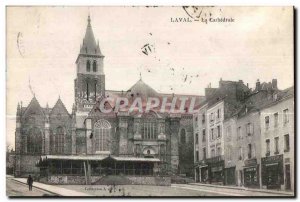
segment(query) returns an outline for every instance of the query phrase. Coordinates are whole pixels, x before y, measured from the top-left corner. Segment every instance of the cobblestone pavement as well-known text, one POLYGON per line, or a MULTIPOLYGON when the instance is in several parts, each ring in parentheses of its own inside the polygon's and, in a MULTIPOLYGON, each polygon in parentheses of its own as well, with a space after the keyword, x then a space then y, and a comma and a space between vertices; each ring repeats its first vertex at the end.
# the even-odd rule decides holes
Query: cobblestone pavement
POLYGON ((289 197, 293 196, 292 193, 286 193, 278 192, 274 191, 274 193, 266 193, 271 190, 256 190, 258 191, 252 190, 245 190, 235 189, 223 187, 202 186, 200 186, 187 184, 183 185, 177 185, 173 184, 172 187, 175 188, 179 188, 188 190, 192 190, 201 192, 206 193, 214 193, 214 196, 220 196, 218 195, 227 196, 237 197, 254 196, 260 197, 265 196, 270 196, 289 197))
POLYGON ((47 190, 62 196, 75 196, 74 193, 78 196, 137 196, 172 197, 211 197, 209 196, 218 197, 222 196, 229 197, 233 197, 256 196, 260 197, 263 196, 281 196, 283 197, 292 196, 292 193, 274 193, 266 193, 265 190, 243 190, 224 187, 216 187, 192 184, 173 184, 170 186, 158 186, 136 185, 118 185, 114 186, 100 185, 49 185, 41 183, 35 183, 35 187, 36 186, 43 189, 38 189, 34 187, 32 192, 28 191, 28 186, 24 184, 26 181, 25 179, 19 180, 20 182, 14 181, 12 177, 7 177, 7 196, 51 196, 52 194, 48 192, 42 190, 47 190))
POLYGON ((214 196, 217 194, 206 192, 201 192, 193 190, 190 190, 168 186, 158 186, 136 185, 118 185, 114 186, 100 185, 57 185, 60 187, 86 193, 95 196, 158 196, 183 196, 187 197, 192 196, 214 196))
POLYGON ((222 196, 233 197, 256 196, 260 197, 263 196, 281 196, 285 197, 286 195, 272 193, 256 192, 244 190, 240 190, 224 188, 209 187, 205 187, 194 185, 179 184, 175 184, 171 186, 156 186, 134 185, 107 186, 103 185, 58 185, 66 189, 70 189, 96 196, 175 196, 192 197, 190 196, 196 197, 215 196, 215 197, 222 196))

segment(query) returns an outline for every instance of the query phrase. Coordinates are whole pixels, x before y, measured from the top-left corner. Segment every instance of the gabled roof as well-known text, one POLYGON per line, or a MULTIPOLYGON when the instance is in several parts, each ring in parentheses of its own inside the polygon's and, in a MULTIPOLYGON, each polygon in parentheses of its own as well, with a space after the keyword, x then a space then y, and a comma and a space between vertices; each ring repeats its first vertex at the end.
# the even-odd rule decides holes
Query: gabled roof
POLYGON ((290 87, 281 91, 277 92, 277 99, 271 99, 270 102, 266 102, 266 103, 259 106, 259 109, 262 110, 262 109, 270 107, 279 103, 287 99, 293 98, 294 96, 294 86, 293 86, 291 87, 290 87))
POLYGON ((56 103, 52 109, 50 113, 50 115, 52 115, 56 113, 65 114, 69 115, 70 117, 70 115, 61 99, 59 98, 61 97, 59 97, 56 103))
POLYGON ((40 112, 41 115, 45 115, 44 112, 35 96, 34 96, 27 107, 24 111, 23 115, 24 117, 27 116, 31 109, 32 110, 38 112, 40 112))
POLYGON ((286 89, 285 89, 278 93, 278 98, 280 99, 292 96, 294 96, 294 86, 290 87, 286 89))

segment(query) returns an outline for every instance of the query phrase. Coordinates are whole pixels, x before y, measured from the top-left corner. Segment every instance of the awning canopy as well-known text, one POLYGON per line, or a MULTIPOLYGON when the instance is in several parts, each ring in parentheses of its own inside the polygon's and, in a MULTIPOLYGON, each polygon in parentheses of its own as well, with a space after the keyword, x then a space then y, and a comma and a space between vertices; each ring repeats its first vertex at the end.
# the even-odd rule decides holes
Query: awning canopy
POLYGON ((125 157, 106 155, 44 155, 39 158, 41 159, 36 162, 37 167, 45 163, 50 160, 62 160, 81 161, 101 161, 110 159, 115 161, 138 162, 159 162, 161 161, 157 158, 151 158, 131 157, 125 157))

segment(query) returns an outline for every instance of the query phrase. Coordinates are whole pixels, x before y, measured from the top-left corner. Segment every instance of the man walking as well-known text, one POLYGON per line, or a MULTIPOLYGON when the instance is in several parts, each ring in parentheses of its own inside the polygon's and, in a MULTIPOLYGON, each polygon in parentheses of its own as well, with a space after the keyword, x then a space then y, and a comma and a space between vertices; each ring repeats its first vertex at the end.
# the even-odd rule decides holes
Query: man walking
POLYGON ((27 180, 27 183, 29 187, 29 191, 32 191, 33 179, 30 174, 27 180))

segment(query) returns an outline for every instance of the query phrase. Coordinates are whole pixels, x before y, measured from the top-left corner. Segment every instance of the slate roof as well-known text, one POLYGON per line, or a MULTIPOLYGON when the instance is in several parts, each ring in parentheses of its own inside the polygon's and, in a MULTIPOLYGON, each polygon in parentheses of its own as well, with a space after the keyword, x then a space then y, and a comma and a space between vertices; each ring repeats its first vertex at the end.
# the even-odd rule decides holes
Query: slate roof
POLYGON ((126 157, 120 156, 102 155, 44 155, 40 157, 40 158, 36 163, 36 165, 40 165, 48 160, 79 160, 83 161, 84 160, 97 161, 101 161, 109 158, 116 161, 120 161, 143 162, 159 162, 161 161, 157 158, 152 158, 134 157, 126 157))
POLYGON ((82 45, 81 44, 80 54, 92 55, 103 56, 100 49, 99 44, 97 44, 94 36, 91 24, 91 20, 89 15, 88 18, 88 24, 86 30, 85 37, 84 37, 82 45))
MULTIPOLYGON (((128 104, 128 108, 125 109, 128 110, 131 105, 136 98, 141 98, 142 102, 143 109, 145 109, 147 105, 147 99, 151 97, 154 98, 158 98, 160 101, 159 106, 153 109, 153 111, 159 111, 161 108, 162 103, 163 99, 167 99, 167 103, 171 103, 173 99, 173 97, 177 97, 177 101, 175 107, 176 111, 180 109, 180 105, 181 103, 179 99, 181 97, 187 97, 188 99, 186 100, 184 108, 188 109, 191 103, 192 96, 196 98, 195 102, 194 109, 196 109, 196 106, 200 104, 205 98, 204 96, 189 95, 179 94, 174 94, 160 93, 155 90, 147 84, 141 79, 140 79, 131 87, 126 91, 122 91, 106 90, 105 95, 107 97, 113 98, 114 100, 118 98, 127 98, 129 102, 128 104)), ((94 107, 92 110, 95 110, 95 108, 99 108, 100 102, 98 102, 94 107)), ((109 103, 111 104, 107 107, 110 107, 115 108, 114 103, 109 103)), ((169 111, 168 107, 167 106, 165 111, 168 115, 169 111)), ((133 112, 132 114, 137 114, 133 112)))

